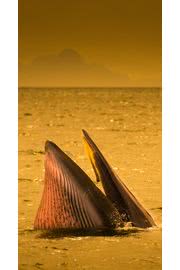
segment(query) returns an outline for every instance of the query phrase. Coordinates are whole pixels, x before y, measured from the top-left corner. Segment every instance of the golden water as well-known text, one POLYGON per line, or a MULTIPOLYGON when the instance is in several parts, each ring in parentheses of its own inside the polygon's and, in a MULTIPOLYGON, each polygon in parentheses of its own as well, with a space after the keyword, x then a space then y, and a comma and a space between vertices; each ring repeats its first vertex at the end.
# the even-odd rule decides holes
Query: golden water
POLYGON ((161 269, 161 135, 161 89, 38 89, 19 89, 19 269, 46 269, 50 270, 63 269, 111 269, 146 270, 161 269), (64 151, 95 181, 95 177, 91 165, 83 147, 81 129, 84 128, 91 136, 115 171, 153 217, 157 225, 157 228, 129 234, 122 236, 70 236, 55 238, 40 238, 40 233, 33 231, 33 223, 43 190, 44 158, 44 144, 47 139, 55 142, 64 151))

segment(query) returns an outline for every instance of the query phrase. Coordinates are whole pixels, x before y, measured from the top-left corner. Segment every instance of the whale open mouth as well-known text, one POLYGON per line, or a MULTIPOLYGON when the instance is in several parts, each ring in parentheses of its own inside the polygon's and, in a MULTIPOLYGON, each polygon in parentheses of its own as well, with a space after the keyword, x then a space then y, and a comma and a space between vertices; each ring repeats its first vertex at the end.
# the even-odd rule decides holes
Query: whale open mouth
POLYGON ((121 180, 115 174, 110 166, 86 131, 83 132, 85 147, 96 175, 97 181, 101 181, 105 192, 105 196, 102 192, 91 180, 84 171, 53 142, 47 141, 45 145, 45 165, 44 188, 40 205, 35 218, 34 229, 59 230, 70 229, 85 230, 106 230, 124 226, 124 222, 131 222, 134 226, 144 228, 154 226, 155 224, 152 218, 146 210, 142 206, 121 180))

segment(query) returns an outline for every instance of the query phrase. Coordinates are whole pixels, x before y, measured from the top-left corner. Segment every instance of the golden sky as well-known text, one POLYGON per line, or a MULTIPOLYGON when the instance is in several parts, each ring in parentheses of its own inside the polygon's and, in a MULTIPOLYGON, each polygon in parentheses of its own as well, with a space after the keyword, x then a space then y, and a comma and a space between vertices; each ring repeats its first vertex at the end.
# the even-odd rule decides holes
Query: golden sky
POLYGON ((103 86, 161 86, 161 0, 68 0, 53 0, 49 1, 35 0, 19 0, 19 86, 103 86))

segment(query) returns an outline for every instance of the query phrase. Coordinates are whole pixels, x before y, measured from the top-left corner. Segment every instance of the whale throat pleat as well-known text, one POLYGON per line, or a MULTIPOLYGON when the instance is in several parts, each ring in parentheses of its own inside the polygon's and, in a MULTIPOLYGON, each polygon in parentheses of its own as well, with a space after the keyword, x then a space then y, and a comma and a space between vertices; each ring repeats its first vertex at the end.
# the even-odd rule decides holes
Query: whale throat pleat
POLYGON ((95 185, 83 171, 63 152, 54 144, 50 142, 46 145, 45 166, 44 189, 40 205, 35 219, 34 226, 35 229, 46 229, 50 230, 63 229, 97 229, 115 227, 121 220, 120 216, 117 210, 113 205, 95 185), (112 219, 115 217, 116 222, 112 219))

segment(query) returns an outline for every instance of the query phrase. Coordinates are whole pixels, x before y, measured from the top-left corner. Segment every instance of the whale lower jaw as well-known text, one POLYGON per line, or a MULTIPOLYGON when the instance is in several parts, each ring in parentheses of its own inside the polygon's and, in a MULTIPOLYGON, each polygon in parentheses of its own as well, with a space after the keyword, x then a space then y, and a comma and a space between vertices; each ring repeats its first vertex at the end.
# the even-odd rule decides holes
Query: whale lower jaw
POLYGON ((45 146, 45 166, 44 189, 40 205, 35 219, 34 226, 35 229, 57 230, 58 229, 79 229, 88 230, 90 229, 105 230, 109 228, 115 228, 119 226, 123 226, 123 222, 119 213, 115 206, 112 203, 96 186, 80 167, 76 164, 61 150, 53 143, 48 141, 45 146))

